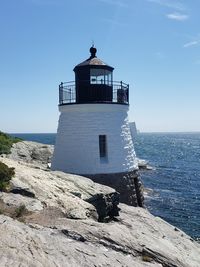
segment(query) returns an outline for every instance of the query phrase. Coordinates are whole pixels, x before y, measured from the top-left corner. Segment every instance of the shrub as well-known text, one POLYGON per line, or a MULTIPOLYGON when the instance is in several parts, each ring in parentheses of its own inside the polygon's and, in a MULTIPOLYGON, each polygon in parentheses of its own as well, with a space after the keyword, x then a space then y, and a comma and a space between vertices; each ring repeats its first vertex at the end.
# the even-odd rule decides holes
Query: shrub
POLYGON ((1 162, 0 163, 0 190, 2 191, 6 191, 9 187, 10 181, 13 176, 14 176, 15 172, 14 173, 14 168, 10 168, 5 164, 1 162))
POLYGON ((10 152, 10 150, 14 142, 15 143, 21 141, 22 141, 22 139, 14 137, 11 136, 0 131, 0 154, 9 154, 10 152))

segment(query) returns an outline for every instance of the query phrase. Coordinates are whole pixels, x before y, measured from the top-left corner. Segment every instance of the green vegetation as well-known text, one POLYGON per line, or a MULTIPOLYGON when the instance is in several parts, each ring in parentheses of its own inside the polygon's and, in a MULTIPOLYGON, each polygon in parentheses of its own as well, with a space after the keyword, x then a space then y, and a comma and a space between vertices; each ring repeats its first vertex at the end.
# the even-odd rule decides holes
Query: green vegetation
POLYGON ((11 178, 14 176, 15 172, 14 173, 14 168, 10 168, 5 164, 1 162, 0 163, 0 191, 7 191, 9 188, 11 178))
POLYGON ((25 206, 26 205, 22 204, 20 206, 15 209, 16 216, 17 218, 21 217, 25 214, 26 210, 25 206))
POLYGON ((21 141, 23 141, 19 138, 12 137, 7 134, 4 133, 0 131, 0 154, 9 154, 10 152, 10 150, 14 142, 15 143, 21 141))

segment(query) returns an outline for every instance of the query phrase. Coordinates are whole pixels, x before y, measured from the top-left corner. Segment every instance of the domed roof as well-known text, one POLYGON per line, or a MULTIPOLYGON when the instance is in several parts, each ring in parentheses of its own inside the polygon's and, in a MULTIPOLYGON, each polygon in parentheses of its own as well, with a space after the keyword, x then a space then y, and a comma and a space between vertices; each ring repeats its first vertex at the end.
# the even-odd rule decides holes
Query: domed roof
POLYGON ((81 67, 84 66, 103 66, 113 70, 114 68, 110 66, 105 63, 100 59, 96 57, 96 54, 97 50, 93 45, 90 49, 91 56, 86 60, 75 66, 75 68, 81 67))

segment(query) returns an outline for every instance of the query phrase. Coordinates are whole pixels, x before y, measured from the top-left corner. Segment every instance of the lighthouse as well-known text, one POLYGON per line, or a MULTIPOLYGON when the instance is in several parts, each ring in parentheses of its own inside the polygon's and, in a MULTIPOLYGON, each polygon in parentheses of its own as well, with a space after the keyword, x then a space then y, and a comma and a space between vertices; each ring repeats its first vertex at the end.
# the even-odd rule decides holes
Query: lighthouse
POLYGON ((113 78, 113 72, 114 68, 106 64, 96 56, 97 50, 93 45, 90 49, 90 57, 74 67, 75 78, 75 82, 62 82, 59 86, 59 108, 60 114, 54 152, 52 160, 52 170, 59 170, 68 173, 77 174, 91 178, 95 182, 111 186, 121 193, 121 201, 128 204, 136 206, 142 206, 141 184, 138 175, 138 167, 131 135, 128 116, 129 104, 129 85, 121 81, 115 81, 113 78))

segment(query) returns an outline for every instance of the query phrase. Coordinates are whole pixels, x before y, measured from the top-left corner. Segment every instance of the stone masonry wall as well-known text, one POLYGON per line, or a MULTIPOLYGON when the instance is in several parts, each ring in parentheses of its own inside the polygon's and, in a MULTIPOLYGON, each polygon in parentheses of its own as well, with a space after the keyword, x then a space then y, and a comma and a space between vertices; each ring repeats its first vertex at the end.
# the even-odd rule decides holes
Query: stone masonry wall
POLYGON ((106 185, 112 187, 117 190, 120 194, 120 202, 133 206, 136 206, 143 207, 144 205, 143 186, 140 179, 138 171, 131 171, 133 172, 120 173, 106 174, 82 175, 91 179, 95 182, 106 185))

